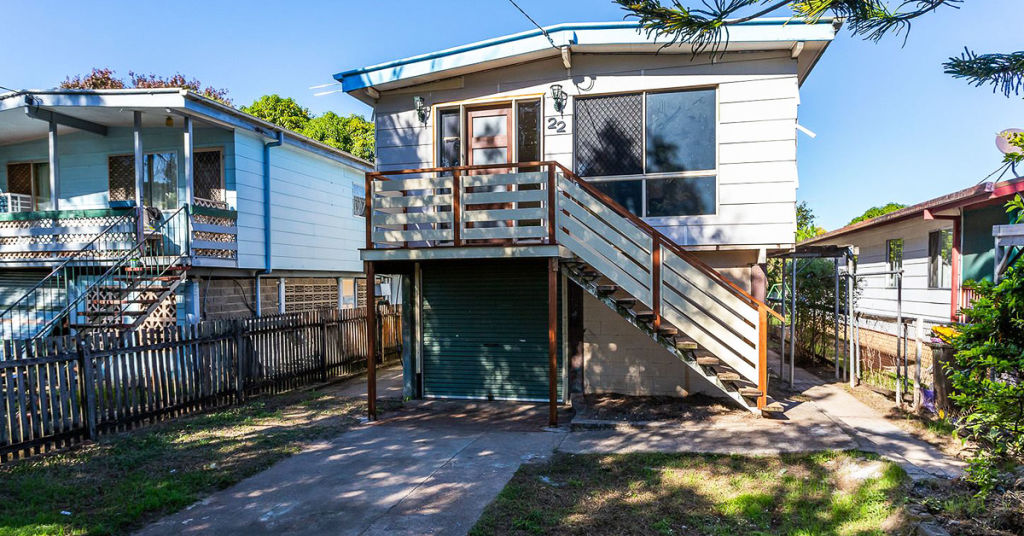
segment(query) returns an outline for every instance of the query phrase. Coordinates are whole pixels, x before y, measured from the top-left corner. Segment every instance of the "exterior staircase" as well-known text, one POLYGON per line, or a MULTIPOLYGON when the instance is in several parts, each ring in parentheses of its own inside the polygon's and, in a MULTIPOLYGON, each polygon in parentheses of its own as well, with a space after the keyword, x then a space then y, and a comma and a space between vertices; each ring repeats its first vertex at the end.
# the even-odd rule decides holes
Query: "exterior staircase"
POLYGON ((772 315, 783 321, 783 317, 724 277, 718 272, 568 170, 562 167, 554 192, 556 242, 572 253, 573 259, 561 261, 561 270, 573 281, 644 333, 738 404, 752 412, 766 414, 781 412, 783 408, 768 396, 767 338, 768 316, 772 315))
POLYGON ((84 247, 68 256, 46 276, 0 312, 0 339, 29 341, 52 335, 82 334, 101 330, 119 333, 139 328, 166 300, 172 300, 176 290, 186 279, 189 262, 190 221, 186 205, 142 230, 143 239, 129 249, 116 250, 117 257, 104 256, 110 249, 102 247, 112 234, 119 233, 124 221, 117 221, 95 237, 84 247))

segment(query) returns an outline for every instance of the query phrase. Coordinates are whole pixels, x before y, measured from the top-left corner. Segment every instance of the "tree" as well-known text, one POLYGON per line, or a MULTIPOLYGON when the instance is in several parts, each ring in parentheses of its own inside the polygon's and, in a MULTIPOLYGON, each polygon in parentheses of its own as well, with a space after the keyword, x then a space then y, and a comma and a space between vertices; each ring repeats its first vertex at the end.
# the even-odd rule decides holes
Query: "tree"
POLYGON ((127 80, 115 76, 115 71, 108 68, 93 68, 89 74, 70 76, 60 83, 59 87, 65 89, 113 89, 136 88, 180 88, 189 90, 208 98, 231 106, 231 100, 227 97, 228 91, 210 86, 205 87, 195 78, 190 79, 179 73, 166 77, 150 74, 143 74, 129 71, 127 80))
MULTIPOLYGON (((717 51, 722 43, 727 41, 730 26, 764 17, 782 9, 789 9, 794 20, 810 23, 830 14, 844 19, 844 25, 855 35, 875 42, 890 33, 907 37, 913 21, 942 7, 956 7, 964 0, 902 0, 893 8, 883 0, 704 0, 702 8, 685 7, 680 0, 671 0, 671 5, 665 5, 659 0, 613 0, 640 22, 641 30, 650 35, 669 38, 668 45, 690 42, 694 53, 717 51)), ((1024 83, 1024 52, 978 54, 966 48, 959 57, 951 57, 943 65, 946 73, 958 78, 963 78, 977 86, 991 84, 994 91, 1001 91, 1008 97, 1012 94, 1019 94, 1024 83)))
POLYGON ((815 225, 815 217, 812 210, 809 207, 806 201, 801 201, 796 207, 797 230, 796 239, 799 242, 825 233, 824 229, 815 225))
POLYGON ((245 112, 323 143, 348 152, 357 157, 372 161, 374 157, 374 125, 359 115, 340 116, 331 111, 317 116, 290 98, 283 98, 275 94, 262 96, 250 105, 240 109, 245 112))
POLYGON ((863 214, 852 219, 848 225, 875 218, 907 207, 905 204, 894 202, 890 202, 884 205, 872 207, 866 210, 863 214))
POLYGON ((303 108, 291 98, 283 98, 276 94, 262 96, 250 105, 241 107, 241 111, 296 132, 302 132, 310 122, 312 116, 307 108, 303 108))
POLYGON ((366 120, 361 116, 354 114, 345 117, 339 116, 331 111, 313 118, 302 132, 306 136, 332 146, 346 151, 360 158, 372 161, 374 157, 374 125, 366 120))

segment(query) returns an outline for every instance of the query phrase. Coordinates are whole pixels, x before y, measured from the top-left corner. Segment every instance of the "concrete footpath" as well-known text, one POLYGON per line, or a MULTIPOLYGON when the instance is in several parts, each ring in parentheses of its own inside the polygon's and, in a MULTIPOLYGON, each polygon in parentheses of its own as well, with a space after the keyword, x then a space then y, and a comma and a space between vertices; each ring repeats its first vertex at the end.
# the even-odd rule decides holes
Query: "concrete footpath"
MULTIPOLYGON (((800 394, 782 402, 787 408, 783 419, 760 419, 741 411, 701 421, 665 424, 633 429, 588 430, 569 433, 566 428, 546 430, 546 405, 461 401, 415 401, 387 415, 381 422, 360 426, 329 441, 312 444, 305 451, 140 531, 144 535, 205 534, 253 536, 263 534, 394 535, 465 535, 485 508, 494 499, 522 463, 546 460, 555 450, 570 453, 679 452, 758 455, 854 448, 872 451, 901 464, 914 479, 959 476, 964 465, 911 436, 845 391, 841 385, 829 384, 798 368, 795 388, 800 394)), ((389 369, 379 374, 383 393, 401 389, 401 370, 389 369)), ((366 379, 357 379, 337 388, 353 396, 363 396, 366 379)), ((562 413, 560 423, 568 423, 570 414, 562 413)))
MULTIPOLYGON (((913 479, 940 478, 954 478, 962 475, 966 464, 962 461, 946 455, 937 448, 910 435, 849 393, 841 384, 829 383, 798 367, 794 375, 794 389, 809 402, 802 402, 815 408, 841 428, 855 440, 858 449, 873 452, 900 464, 913 479)), ((777 354, 768 361, 778 366, 777 354)))
POLYGON ((251 536, 263 534, 398 535, 464 535, 522 463, 547 458, 565 436, 565 432, 481 430, 476 427, 442 427, 379 424, 360 427, 329 442, 319 443, 255 476, 140 531, 142 535, 206 534, 251 536))

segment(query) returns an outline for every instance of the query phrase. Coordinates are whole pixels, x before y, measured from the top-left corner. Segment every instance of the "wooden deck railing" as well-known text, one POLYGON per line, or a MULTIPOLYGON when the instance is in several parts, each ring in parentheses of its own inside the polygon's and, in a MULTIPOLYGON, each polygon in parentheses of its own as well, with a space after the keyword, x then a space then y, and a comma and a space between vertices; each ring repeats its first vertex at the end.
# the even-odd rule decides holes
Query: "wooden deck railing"
POLYGON ((367 249, 452 247, 499 244, 510 245, 561 244, 642 303, 652 308, 656 330, 665 319, 757 386, 762 393, 757 407, 765 407, 767 391, 767 316, 783 317, 657 230, 557 162, 530 162, 477 166, 466 166, 367 173, 367 249))

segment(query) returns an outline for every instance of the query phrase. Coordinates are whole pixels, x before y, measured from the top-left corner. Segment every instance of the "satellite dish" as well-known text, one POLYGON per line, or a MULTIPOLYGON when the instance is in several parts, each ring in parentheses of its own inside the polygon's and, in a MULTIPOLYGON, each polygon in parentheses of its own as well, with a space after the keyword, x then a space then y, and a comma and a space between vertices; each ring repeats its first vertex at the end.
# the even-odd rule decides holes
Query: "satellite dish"
POLYGON ((1006 129, 998 133, 996 137, 996 147, 1003 153, 1005 154, 1020 153, 1022 149, 1009 143, 1009 138, 1014 134, 1024 133, 1024 130, 1016 128, 1009 128, 1011 129, 1006 129))

